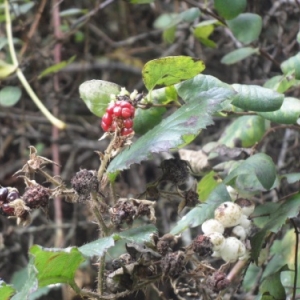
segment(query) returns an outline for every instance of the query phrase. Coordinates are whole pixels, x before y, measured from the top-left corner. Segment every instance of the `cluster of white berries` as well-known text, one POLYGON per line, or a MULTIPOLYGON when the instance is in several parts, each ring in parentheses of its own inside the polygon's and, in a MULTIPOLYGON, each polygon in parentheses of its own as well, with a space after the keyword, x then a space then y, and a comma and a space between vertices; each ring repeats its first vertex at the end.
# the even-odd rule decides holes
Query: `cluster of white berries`
POLYGON ((245 245, 245 241, 250 232, 251 221, 247 218, 254 210, 255 206, 252 202, 246 199, 239 199, 235 202, 225 202, 215 209, 214 219, 209 219, 202 224, 202 230, 205 236, 209 238, 213 246, 212 250, 214 251, 212 255, 214 257, 220 257, 227 262, 234 262, 238 260, 244 260, 248 258, 249 252, 245 245), (223 234, 226 228, 230 228, 229 232, 229 236, 225 238, 223 234))

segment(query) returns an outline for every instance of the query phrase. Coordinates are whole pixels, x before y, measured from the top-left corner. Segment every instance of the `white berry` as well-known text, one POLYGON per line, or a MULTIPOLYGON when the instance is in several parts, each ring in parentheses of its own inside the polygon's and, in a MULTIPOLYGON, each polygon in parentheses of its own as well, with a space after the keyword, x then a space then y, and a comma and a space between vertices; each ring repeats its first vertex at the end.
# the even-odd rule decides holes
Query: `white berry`
POLYGON ((241 207, 243 215, 249 216, 254 212, 255 206, 254 202, 253 202, 250 200, 243 198, 239 198, 241 199, 238 199, 234 202, 237 204, 241 207))
POLYGON ((246 248, 244 244, 241 241, 234 237, 228 237, 225 241, 224 245, 220 251, 221 256, 223 260, 230 263, 235 262, 239 259, 244 259, 246 256, 246 248))
POLYGON ((232 227, 238 225, 242 214, 241 209, 241 207, 233 202, 224 202, 215 210, 215 214, 214 215, 216 220, 218 220, 225 228, 230 227, 232 227))
POLYGON ((215 232, 209 234, 205 234, 205 236, 209 237, 211 242, 213 245, 213 250, 216 251, 220 250, 223 247, 225 240, 224 236, 221 233, 215 232))
POLYGON ((223 234, 224 230, 224 226, 218 221, 214 219, 209 219, 204 222, 201 227, 204 234, 208 234, 210 233, 217 232, 223 234))
POLYGON ((239 225, 243 227, 245 230, 247 234, 249 234, 251 227, 251 222, 246 215, 242 214, 240 219, 239 221, 239 225))
POLYGON ((246 231, 241 225, 238 225, 234 227, 232 231, 232 234, 238 238, 239 240, 243 241, 245 240, 247 236, 247 232, 246 231))

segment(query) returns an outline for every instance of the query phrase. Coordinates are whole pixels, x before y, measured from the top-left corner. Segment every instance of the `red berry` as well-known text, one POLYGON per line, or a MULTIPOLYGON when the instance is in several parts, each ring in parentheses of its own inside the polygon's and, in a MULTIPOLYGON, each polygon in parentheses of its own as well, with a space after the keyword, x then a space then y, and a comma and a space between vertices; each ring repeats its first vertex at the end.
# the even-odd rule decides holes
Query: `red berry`
POLYGON ((121 136, 125 136, 130 134, 134 131, 133 130, 132 128, 123 128, 121 131, 121 136))
POLYGON ((134 117, 135 113, 135 109, 132 105, 130 109, 131 111, 131 117, 134 117))
POLYGON ((109 131, 110 126, 102 120, 101 122, 101 126, 102 128, 105 132, 109 131))
POLYGON ((13 207, 11 207, 7 204, 3 204, 2 206, 2 210, 5 214, 9 216, 13 216, 15 212, 13 207))
POLYGON ((106 110, 106 112, 112 115, 113 114, 113 110, 116 105, 114 104, 116 103, 111 102, 113 103, 110 103, 106 110))
POLYGON ((118 101, 120 102, 119 106, 122 108, 131 108, 132 107, 131 103, 128 102, 123 100, 124 101, 118 101))
POLYGON ((102 122, 103 122, 110 126, 112 122, 113 118, 112 118, 111 114, 107 113, 105 113, 102 118, 102 122))
POLYGON ((133 120, 130 118, 126 119, 123 121, 123 123, 124 128, 128 128, 126 129, 132 128, 133 124, 133 120))
POLYGON ((110 131, 114 132, 116 130, 117 124, 116 122, 113 122, 110 128, 110 131))
POLYGON ((122 108, 122 117, 125 119, 130 118, 132 115, 131 109, 129 108, 122 108))
POLYGON ((120 117, 122 113, 122 108, 119 106, 115 106, 113 110, 113 115, 117 117, 120 117))

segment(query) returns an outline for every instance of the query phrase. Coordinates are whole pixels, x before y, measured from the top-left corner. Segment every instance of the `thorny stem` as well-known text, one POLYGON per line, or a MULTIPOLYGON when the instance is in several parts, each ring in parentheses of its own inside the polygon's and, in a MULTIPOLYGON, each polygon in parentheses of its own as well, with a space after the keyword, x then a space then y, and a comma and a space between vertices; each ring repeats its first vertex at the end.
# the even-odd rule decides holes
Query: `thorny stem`
POLYGON ((104 283, 104 279, 105 263, 105 253, 100 257, 99 262, 98 279, 98 293, 101 295, 103 295, 104 289, 103 291, 104 283))
POLYGON ((299 239, 299 232, 296 224, 294 220, 295 219, 290 219, 291 222, 295 230, 295 239, 296 237, 295 246, 295 252, 294 263, 295 273, 294 277, 293 292, 292 300, 295 300, 296 298, 297 283, 298 271, 298 257, 299 239))
POLYGON ((97 178, 98 176, 98 181, 101 182, 102 178, 108 163, 111 158, 111 153, 115 145, 117 134, 118 132, 116 131, 113 138, 109 144, 102 159, 101 160, 101 164, 99 168, 97 178))
POLYGON ((61 184, 62 183, 56 180, 46 172, 39 168, 38 171, 40 173, 50 182, 54 185, 56 186, 60 186, 61 184))
POLYGON ((13 43, 13 38, 12 34, 11 21, 9 9, 9 5, 8 0, 5 0, 4 3, 5 9, 6 27, 6 31, 8 42, 9 50, 13 65, 16 69, 16 74, 23 86, 26 91, 36 105, 40 110, 52 124, 60 129, 65 129, 66 125, 66 124, 52 115, 49 111, 43 104, 37 96, 29 84, 22 71, 18 66, 19 65, 13 43))

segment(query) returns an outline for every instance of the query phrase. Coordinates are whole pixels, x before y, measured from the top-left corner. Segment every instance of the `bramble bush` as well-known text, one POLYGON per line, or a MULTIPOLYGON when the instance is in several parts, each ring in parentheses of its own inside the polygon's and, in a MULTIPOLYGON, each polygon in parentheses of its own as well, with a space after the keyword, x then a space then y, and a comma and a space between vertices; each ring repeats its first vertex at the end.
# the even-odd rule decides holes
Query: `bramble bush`
MULTIPOLYGON (((29 250, 28 274, 26 282, 18 292, 12 285, 0 282, 0 299, 26 299, 43 287, 58 284, 68 284, 78 295, 91 299, 112 299, 124 297, 149 287, 157 289, 156 283, 168 281, 178 299, 228 299, 237 294, 258 299, 295 299, 298 285, 298 235, 297 218, 300 206, 300 195, 298 191, 278 198, 273 195, 284 186, 294 184, 300 180, 300 173, 282 173, 264 147, 271 133, 283 128, 299 129, 300 100, 288 95, 291 89, 299 86, 299 57, 296 55, 281 63, 282 74, 272 77, 264 85, 228 84, 213 76, 200 74, 206 68, 203 61, 187 56, 170 56, 151 60, 143 66, 142 75, 147 92, 129 91, 115 83, 102 80, 90 80, 82 83, 79 88, 80 96, 92 113, 102 119, 103 139, 109 139, 109 146, 102 152, 97 152, 100 161, 98 170, 79 170, 68 184, 44 171, 43 166, 54 163, 47 158, 39 156, 35 147, 30 146, 30 157, 18 174, 23 176, 26 189, 22 196, 14 187, 1 187, 0 192, 0 209, 5 216, 15 218, 19 224, 29 225, 31 211, 40 208, 45 209, 52 198, 61 197, 72 203, 83 202, 94 215, 100 234, 99 239, 81 246, 58 249, 33 245, 29 250), (173 158, 164 160, 161 164, 162 175, 153 182, 149 182, 143 193, 126 198, 117 198, 113 188, 118 176, 132 165, 152 158, 153 154, 163 152, 179 153, 173 158), (232 120, 219 139, 204 145, 199 151, 189 149, 189 145, 209 126, 214 126, 215 117, 232 120), (160 232, 156 215, 163 199, 167 199, 178 209, 178 223, 168 232, 160 232), (88 290, 75 283, 75 272, 86 262, 95 262, 98 269, 97 291, 88 290), (117 247, 122 240, 125 244, 122 253, 112 261, 108 261, 106 252, 117 247), (33 179, 36 172, 53 185, 50 189, 33 179)), ((259 38, 262 28, 261 16, 251 13, 244 13, 246 1, 215 1, 213 6, 218 14, 213 14, 211 20, 201 22, 194 26, 192 34, 207 47, 215 46, 210 36, 216 26, 224 26, 242 46, 221 58, 224 64, 234 64, 252 55, 259 55, 264 50, 248 46, 259 38)), ((195 7, 178 14, 160 16, 155 27, 163 29, 163 37, 168 42, 173 42, 178 25, 183 22, 192 23, 198 20, 201 11, 195 7)))

